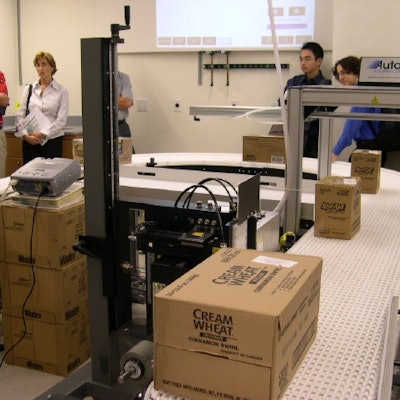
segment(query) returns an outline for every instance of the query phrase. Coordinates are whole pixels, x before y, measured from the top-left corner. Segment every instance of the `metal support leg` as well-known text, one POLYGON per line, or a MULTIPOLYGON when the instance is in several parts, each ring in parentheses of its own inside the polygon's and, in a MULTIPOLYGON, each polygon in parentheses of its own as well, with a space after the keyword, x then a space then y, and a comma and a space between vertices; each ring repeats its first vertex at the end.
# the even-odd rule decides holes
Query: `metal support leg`
POLYGON ((110 332, 118 328, 131 317, 130 300, 129 302, 130 284, 129 279, 123 275, 119 267, 121 263, 117 243, 118 219, 115 211, 118 180, 118 169, 117 158, 114 152, 118 138, 116 133, 117 119, 115 109, 115 46, 111 39, 96 38, 92 39, 82 39, 81 47, 82 69, 82 100, 84 136, 85 200, 86 232, 89 237, 96 237, 109 243, 107 257, 88 257, 88 282, 90 322, 91 330, 92 377, 94 381, 109 385, 113 384, 120 373, 118 353, 110 340, 110 332))
POLYGON ((285 207, 284 231, 292 231, 297 234, 299 234, 301 202, 302 176, 303 145, 304 139, 304 120, 301 99, 302 93, 301 88, 295 87, 289 89, 288 98, 288 127, 290 143, 288 143, 288 156, 286 172, 286 187, 289 192, 285 207))
POLYGON ((318 178, 319 180, 331 175, 331 159, 333 130, 333 122, 331 118, 321 118, 319 121, 320 126, 319 141, 319 147, 318 154, 319 158, 318 163, 318 178))

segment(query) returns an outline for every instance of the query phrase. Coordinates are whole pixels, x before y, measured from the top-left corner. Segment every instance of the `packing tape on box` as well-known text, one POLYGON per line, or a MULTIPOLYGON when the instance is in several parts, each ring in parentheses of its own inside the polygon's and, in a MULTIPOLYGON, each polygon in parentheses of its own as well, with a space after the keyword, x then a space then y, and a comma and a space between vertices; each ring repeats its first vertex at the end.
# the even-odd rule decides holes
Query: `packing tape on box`
POLYGON ((154 351, 154 347, 153 342, 146 340, 142 340, 125 353, 121 358, 120 363, 121 376, 117 379, 120 383, 124 382, 125 378, 129 378, 135 380, 145 376, 151 377, 152 373, 152 363, 154 351))

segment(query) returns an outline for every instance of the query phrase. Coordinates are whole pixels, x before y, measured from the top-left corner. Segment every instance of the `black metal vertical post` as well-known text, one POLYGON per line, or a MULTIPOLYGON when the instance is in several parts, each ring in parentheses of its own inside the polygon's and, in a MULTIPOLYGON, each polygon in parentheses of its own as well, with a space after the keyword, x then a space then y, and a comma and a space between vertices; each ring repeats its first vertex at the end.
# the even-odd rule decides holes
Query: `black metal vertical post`
POLYGON ((96 242, 101 250, 97 257, 88 257, 89 311, 91 332, 92 380, 112 386, 119 374, 119 355, 116 350, 117 345, 110 342, 110 334, 131 318, 130 289, 130 279, 120 269, 121 262, 118 247, 118 219, 115 207, 118 194, 118 158, 116 150, 118 142, 115 81, 116 61, 116 43, 111 39, 96 38, 81 40, 82 107, 84 142, 84 170, 85 192, 86 234, 96 242))

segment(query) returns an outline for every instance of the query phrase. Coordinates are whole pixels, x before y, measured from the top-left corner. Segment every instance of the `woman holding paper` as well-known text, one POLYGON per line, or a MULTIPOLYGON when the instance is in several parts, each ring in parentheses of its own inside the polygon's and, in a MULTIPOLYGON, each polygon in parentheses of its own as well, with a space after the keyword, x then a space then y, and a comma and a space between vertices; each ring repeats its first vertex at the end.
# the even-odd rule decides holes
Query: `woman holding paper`
POLYGON ((39 52, 34 58, 33 62, 39 77, 38 81, 31 85, 27 85, 23 90, 21 104, 16 116, 16 121, 17 131, 14 135, 23 139, 23 163, 25 164, 33 159, 37 157, 52 158, 62 156, 62 138, 64 134, 63 129, 66 124, 68 114, 69 100, 68 91, 53 78, 57 70, 55 61, 52 55, 47 52, 39 52))

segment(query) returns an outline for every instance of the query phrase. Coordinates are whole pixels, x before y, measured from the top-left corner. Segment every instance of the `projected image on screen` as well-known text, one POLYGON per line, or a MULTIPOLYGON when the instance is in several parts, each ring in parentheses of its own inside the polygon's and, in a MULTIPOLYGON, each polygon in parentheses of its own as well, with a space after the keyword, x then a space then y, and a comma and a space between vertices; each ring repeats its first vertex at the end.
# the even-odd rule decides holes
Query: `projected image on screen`
MULTIPOLYGON (((199 1, 185 0, 156 0, 157 48, 171 48, 182 49, 186 48, 209 49, 247 49, 272 48, 273 44, 268 9, 268 2, 264 0, 203 0, 199 1)), ((279 46, 285 48, 297 48, 307 41, 313 40, 314 34, 315 0, 273 0, 274 16, 277 38, 279 46)))

